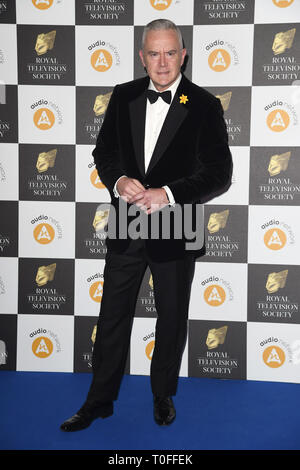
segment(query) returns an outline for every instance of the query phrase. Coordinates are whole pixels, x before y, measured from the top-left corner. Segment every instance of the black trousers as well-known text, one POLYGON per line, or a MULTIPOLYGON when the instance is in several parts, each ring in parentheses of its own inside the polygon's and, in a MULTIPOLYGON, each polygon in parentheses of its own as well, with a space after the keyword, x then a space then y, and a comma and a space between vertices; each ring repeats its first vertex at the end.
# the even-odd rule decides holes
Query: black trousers
POLYGON ((152 393, 159 396, 171 396, 176 394, 179 371, 187 334, 187 323, 191 286, 194 274, 195 262, 194 258, 188 251, 184 258, 173 261, 163 262, 153 262, 147 257, 144 240, 132 240, 127 250, 121 255, 108 250, 105 263, 103 292, 92 361, 93 377, 87 400, 91 404, 113 401, 117 399, 129 348, 132 325, 138 293, 146 269, 148 264, 152 274, 155 304, 157 312, 157 317, 155 333, 155 344, 152 357, 150 372, 152 393))

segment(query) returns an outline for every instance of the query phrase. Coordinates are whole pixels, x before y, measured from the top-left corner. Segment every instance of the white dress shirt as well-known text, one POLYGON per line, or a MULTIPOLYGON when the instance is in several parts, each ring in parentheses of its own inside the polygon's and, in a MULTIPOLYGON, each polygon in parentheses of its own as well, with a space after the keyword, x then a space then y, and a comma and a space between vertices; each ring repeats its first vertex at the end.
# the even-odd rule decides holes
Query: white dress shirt
MULTIPOLYGON (((151 104, 147 98, 146 112, 145 129, 144 149, 145 163, 145 172, 147 171, 153 152, 171 103, 169 104, 164 101, 160 96, 155 103, 151 104)), ((181 74, 180 73, 175 82, 165 91, 170 90, 171 92, 171 102, 172 102, 181 78, 181 74)), ((168 186, 163 186, 168 196, 169 201, 169 205, 174 205, 175 201, 172 192, 168 186)), ((120 179, 127 175, 122 175, 116 182, 114 188, 114 193, 116 197, 120 196, 117 190, 117 184, 120 179)), ((150 78, 149 88, 155 91, 159 91, 155 87, 151 79, 150 78)))

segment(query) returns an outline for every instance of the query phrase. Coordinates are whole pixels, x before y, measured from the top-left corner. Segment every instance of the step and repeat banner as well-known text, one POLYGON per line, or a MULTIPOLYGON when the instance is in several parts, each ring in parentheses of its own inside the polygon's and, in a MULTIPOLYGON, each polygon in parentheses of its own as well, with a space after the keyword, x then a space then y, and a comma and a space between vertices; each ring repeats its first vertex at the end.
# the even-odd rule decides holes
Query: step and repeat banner
MULTIPOLYGON (((92 153, 114 85, 145 75, 138 56, 144 24, 156 18, 169 18, 180 26, 188 52, 185 75, 221 99, 234 163, 233 184, 228 192, 204 205, 207 237, 207 254, 197 261, 190 302, 188 335, 180 376, 276 381, 300 383, 300 27, 300 1, 295 0, 4 0, 0 3, 0 338, 0 370, 91 372, 91 359, 104 281, 103 277, 106 249, 104 224, 108 214, 96 212, 99 203, 110 202, 109 194, 96 173, 92 153)), ((148 375, 155 341, 156 312, 151 271, 147 268, 138 297, 125 373, 148 375)))

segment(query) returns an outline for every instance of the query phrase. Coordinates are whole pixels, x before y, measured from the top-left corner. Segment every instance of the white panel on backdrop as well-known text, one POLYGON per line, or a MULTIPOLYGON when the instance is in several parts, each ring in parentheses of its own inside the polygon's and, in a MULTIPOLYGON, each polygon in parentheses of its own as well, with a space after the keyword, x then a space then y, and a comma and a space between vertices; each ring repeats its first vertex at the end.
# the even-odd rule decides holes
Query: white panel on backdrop
POLYGON ((83 145, 76 145, 76 202, 110 202, 110 196, 108 190, 101 181, 94 163, 92 152, 95 146, 83 145))
POLYGON ((102 297, 104 281, 103 273, 105 264, 105 260, 93 260, 75 259, 75 297, 74 314, 80 316, 98 316, 100 309, 102 297))
POLYGON ((194 26, 193 49, 193 81, 200 86, 247 86, 252 84, 253 35, 254 31, 253 25, 202 25, 198 26, 194 26))
POLYGON ((232 183, 228 191, 220 196, 213 199, 209 202, 210 205, 217 204, 248 205, 249 200, 249 176, 250 154, 250 147, 241 147, 237 146, 230 148, 232 154, 233 162, 233 166, 232 183))
POLYGON ((22 24, 63 24, 63 25, 75 23, 75 0, 16 0, 16 9, 17 23, 22 24))
POLYGON ((279 23, 300 22, 300 5, 299 0, 255 0, 255 17, 254 19, 255 23, 279 23))
POLYGON ((0 260, 0 313, 7 314, 14 314, 18 309, 18 258, 13 258, 1 257, 0 260))
POLYGON ((74 325, 74 317, 69 316, 45 315, 24 315, 20 314, 18 317, 18 334, 17 363, 17 370, 22 371, 39 371, 48 372, 52 371, 65 372, 73 372, 74 325))
POLYGON ((19 253, 20 257, 44 258, 74 258, 75 254, 75 202, 42 202, 20 201, 19 206, 19 253))
POLYGON ((299 145, 300 141, 300 100, 297 95, 299 95, 297 87, 287 86, 252 86, 252 93, 251 128, 250 140, 251 146, 286 146, 299 145))
POLYGON ((0 163, 0 200, 17 200, 19 193, 19 182, 18 159, 18 144, 10 143, 5 144, 1 144, 0 163))
POLYGON ((179 25, 187 25, 193 23, 194 3, 193 0, 135 0, 134 7, 134 23, 137 25, 145 25, 154 19, 163 18, 169 19, 179 25))
POLYGON ((300 325, 277 324, 248 322, 247 329, 247 378, 251 380, 276 381, 300 383, 300 325))
POLYGON ((88 26, 77 26, 76 31, 76 84, 84 86, 112 86, 120 83, 129 81, 133 79, 133 26, 103 26, 100 28, 95 28, 88 26))
POLYGON ((192 287, 189 314, 189 319, 204 320, 217 320, 240 321, 246 321, 247 317, 247 265, 242 263, 206 263, 200 262, 196 264, 194 277, 192 287))
POLYGON ((255 263, 278 264, 290 264, 294 265, 300 263, 300 228, 299 223, 300 211, 299 207, 284 206, 249 206, 248 251, 248 263, 255 263))
POLYGON ((18 85, 19 115, 19 143, 44 143, 75 144, 75 87, 71 86, 44 86, 18 85))
POLYGON ((16 25, 8 24, 1 24, 0 33, 0 80, 6 84, 17 84, 17 44, 16 29, 16 25))
MULTIPOLYGON (((134 318, 131 337, 130 350, 130 373, 137 375, 149 375, 150 373, 151 360, 155 343, 155 332, 156 318, 134 318)), ((187 342, 183 355, 179 375, 186 377, 188 374, 188 349, 187 342)))

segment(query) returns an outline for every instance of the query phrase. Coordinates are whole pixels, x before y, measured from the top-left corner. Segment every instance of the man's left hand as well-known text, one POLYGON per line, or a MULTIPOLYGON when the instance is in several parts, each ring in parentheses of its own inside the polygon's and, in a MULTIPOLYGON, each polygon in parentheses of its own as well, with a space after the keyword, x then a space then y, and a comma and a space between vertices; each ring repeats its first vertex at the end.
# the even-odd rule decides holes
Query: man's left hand
POLYGON ((143 210, 148 214, 150 214, 165 207, 169 202, 165 189, 161 188, 150 188, 142 191, 132 197, 128 202, 135 204, 143 210))

